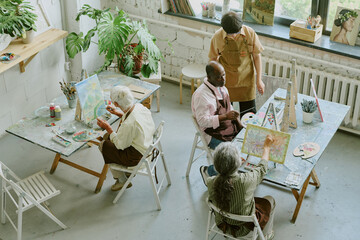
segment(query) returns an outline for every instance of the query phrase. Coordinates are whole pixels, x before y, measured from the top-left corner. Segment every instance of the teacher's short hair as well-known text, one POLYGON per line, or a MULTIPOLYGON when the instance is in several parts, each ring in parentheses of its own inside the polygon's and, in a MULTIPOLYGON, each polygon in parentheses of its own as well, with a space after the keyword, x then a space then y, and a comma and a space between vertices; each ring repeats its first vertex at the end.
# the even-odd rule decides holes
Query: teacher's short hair
POLYGON ((125 110, 132 106, 134 102, 134 98, 129 88, 124 86, 117 86, 113 88, 112 88, 110 93, 110 97, 112 102, 115 103, 115 102, 120 105, 121 108, 125 110))
POLYGON ((240 15, 232 11, 230 11, 222 16, 221 23, 221 25, 225 32, 228 34, 238 33, 241 30, 242 26, 243 23, 241 18, 240 15))

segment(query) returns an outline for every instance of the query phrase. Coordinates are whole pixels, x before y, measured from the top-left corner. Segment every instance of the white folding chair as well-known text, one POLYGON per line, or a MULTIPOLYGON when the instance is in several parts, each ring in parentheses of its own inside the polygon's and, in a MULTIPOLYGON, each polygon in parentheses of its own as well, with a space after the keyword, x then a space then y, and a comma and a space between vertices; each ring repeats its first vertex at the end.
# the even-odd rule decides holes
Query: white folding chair
POLYGON ((237 238, 235 238, 230 234, 224 233, 219 229, 218 229, 216 224, 214 220, 215 212, 223 216, 224 217, 243 222, 253 222, 254 224, 254 228, 252 232, 252 240, 256 240, 258 236, 258 234, 261 240, 265 240, 265 238, 259 224, 255 214, 253 214, 249 216, 245 216, 234 214, 229 213, 221 210, 217 207, 208 199, 207 198, 207 203, 209 207, 208 221, 207 226, 206 236, 206 240, 208 240, 211 232, 222 235, 228 238, 237 240, 238 239, 242 239, 241 237, 237 238))
POLYGON ((211 151, 212 151, 208 146, 200 128, 194 116, 192 116, 192 120, 194 125, 196 129, 196 131, 190 156, 186 173, 186 177, 188 177, 191 169, 192 164, 202 156, 203 156, 205 152, 209 165, 213 164, 213 156, 211 151), (198 149, 202 150, 200 154, 194 158, 195 153, 196 149, 198 149))
POLYGON ((150 182, 155 198, 158 210, 161 210, 160 200, 158 195, 164 182, 165 178, 166 178, 168 185, 171 185, 171 182, 160 141, 161 137, 163 133, 163 129, 164 121, 162 121, 156 130, 154 134, 153 143, 149 147, 138 164, 133 167, 128 167, 116 164, 110 164, 110 168, 114 170, 130 173, 132 173, 120 191, 115 198, 113 202, 115 204, 119 199, 136 174, 150 177, 149 178, 150 182), (156 167, 161 155, 164 171, 164 175, 159 182, 158 187, 156 185, 155 180, 157 181, 156 171, 156 167))
POLYGON ((1 189, 1 196, 2 200, 1 207, 1 221, 4 225, 7 218, 10 222, 17 232, 17 239, 20 240, 22 237, 22 216, 25 211, 35 206, 38 208, 61 227, 62 229, 66 229, 67 227, 51 213, 48 209, 44 208, 41 204, 55 196, 61 193, 60 191, 55 189, 53 185, 49 181, 44 174, 43 170, 26 178, 21 180, 19 177, 1 162, 0 163, 0 178, 2 182, 1 189), (6 209, 6 196, 7 194, 16 207, 17 219, 17 226, 10 217, 6 209))

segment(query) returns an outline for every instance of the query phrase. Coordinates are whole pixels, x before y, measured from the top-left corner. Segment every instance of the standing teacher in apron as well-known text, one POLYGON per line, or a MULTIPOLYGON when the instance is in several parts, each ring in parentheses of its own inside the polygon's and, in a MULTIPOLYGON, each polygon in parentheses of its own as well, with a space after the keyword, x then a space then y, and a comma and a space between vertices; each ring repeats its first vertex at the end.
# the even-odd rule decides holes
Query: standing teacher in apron
POLYGON ((217 31, 215 33, 211 40, 209 55, 208 54, 210 61, 219 61, 223 66, 226 73, 226 86, 229 92, 231 102, 239 102, 240 116, 242 116, 248 112, 252 112, 256 113, 256 108, 255 101, 256 93, 255 86, 259 93, 263 94, 265 90, 265 85, 261 79, 262 72, 261 53, 264 49, 259 40, 258 36, 252 28, 242 25, 242 21, 240 17, 237 13, 231 11, 225 14, 224 14, 221 20, 221 28, 217 31), (256 69, 256 82, 255 79, 255 71, 256 69))

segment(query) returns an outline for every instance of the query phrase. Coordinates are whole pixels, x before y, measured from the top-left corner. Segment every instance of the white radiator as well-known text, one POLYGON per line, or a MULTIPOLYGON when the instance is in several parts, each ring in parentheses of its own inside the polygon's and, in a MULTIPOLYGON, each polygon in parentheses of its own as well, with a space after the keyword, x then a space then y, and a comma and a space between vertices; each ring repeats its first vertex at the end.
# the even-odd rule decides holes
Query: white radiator
MULTIPOLYGON (((341 128, 348 131, 358 134, 360 134, 360 120, 359 122, 360 114, 360 81, 356 79, 335 74, 301 65, 297 59, 297 67, 296 65, 297 74, 298 92, 307 95, 311 95, 311 88, 310 79, 313 79, 318 98, 350 106, 352 107, 346 116, 341 128)), ((291 63, 288 61, 275 59, 265 56, 262 57, 263 63, 263 72, 269 76, 285 78, 290 78, 291 63)), ((332 69, 334 64, 330 63, 328 67, 326 66, 327 62, 316 59, 326 69, 332 69)), ((354 69, 354 73, 358 75, 357 69, 354 69)), ((352 69, 346 69, 348 72, 352 69)))

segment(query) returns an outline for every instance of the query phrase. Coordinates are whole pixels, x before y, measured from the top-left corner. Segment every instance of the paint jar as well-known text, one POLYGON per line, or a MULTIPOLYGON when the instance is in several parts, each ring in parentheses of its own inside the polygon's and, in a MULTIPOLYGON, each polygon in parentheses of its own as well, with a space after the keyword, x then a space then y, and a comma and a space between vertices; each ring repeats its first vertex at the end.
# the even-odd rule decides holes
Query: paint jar
POLYGON ((50 117, 53 118, 55 117, 55 107, 54 103, 50 103, 49 112, 50 110, 50 117))
POLYGON ((202 9, 202 16, 204 17, 208 17, 208 10, 204 9, 202 9))
POLYGON ((55 106, 55 120, 61 120, 61 110, 60 106, 56 105, 58 106, 55 106))
POLYGON ((208 8, 208 17, 211 18, 215 18, 216 13, 215 12, 215 3, 209 3, 208 8))

